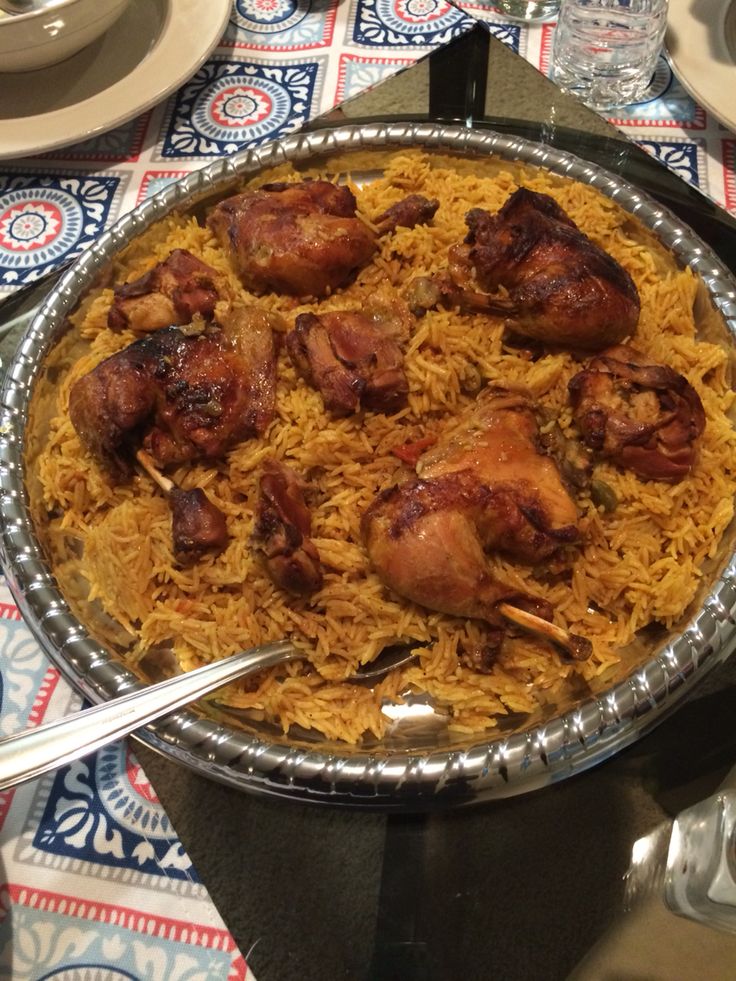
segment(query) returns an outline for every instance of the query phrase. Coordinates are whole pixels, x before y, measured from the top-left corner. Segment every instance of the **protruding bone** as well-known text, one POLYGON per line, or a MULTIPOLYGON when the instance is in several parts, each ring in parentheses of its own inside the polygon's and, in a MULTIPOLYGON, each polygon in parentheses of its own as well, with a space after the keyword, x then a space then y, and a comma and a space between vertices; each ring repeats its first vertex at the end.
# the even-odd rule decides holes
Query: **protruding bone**
POLYGON ((525 611, 506 602, 498 603, 497 609, 507 619, 523 629, 533 632, 540 635, 560 648, 574 660, 585 660, 592 654, 592 645, 589 639, 571 633, 555 624, 531 613, 525 611))

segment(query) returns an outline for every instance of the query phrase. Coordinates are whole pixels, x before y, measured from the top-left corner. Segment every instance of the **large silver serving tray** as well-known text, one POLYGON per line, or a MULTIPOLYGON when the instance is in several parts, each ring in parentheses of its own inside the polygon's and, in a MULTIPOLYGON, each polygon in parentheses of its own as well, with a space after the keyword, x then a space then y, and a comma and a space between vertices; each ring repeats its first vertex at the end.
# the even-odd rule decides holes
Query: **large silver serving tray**
MULTIPOLYGON (((203 775, 245 790, 306 800, 383 808, 418 808, 512 795, 536 789, 598 763, 642 735, 678 705, 707 670, 728 656, 736 638, 736 561, 733 530, 729 530, 696 606, 669 635, 647 643, 634 669, 595 695, 567 706, 552 706, 543 718, 534 718, 522 729, 456 740, 441 729, 399 728, 398 734, 367 749, 310 740, 308 733, 287 738, 245 722, 240 726, 185 710, 139 733, 144 742, 203 775)), ((16 601, 42 648, 67 679, 89 699, 97 703, 143 684, 98 643, 71 612, 52 575, 30 517, 24 474, 25 431, 29 398, 48 351, 65 329, 65 318, 120 248, 173 208, 184 209, 214 195, 227 193, 236 180, 287 160, 303 162, 351 150, 417 146, 469 156, 490 154, 542 167, 596 187, 645 224, 683 265, 691 266, 704 282, 705 320, 719 323, 719 342, 736 349, 736 281, 710 249, 666 209, 624 181, 570 154, 513 137, 434 124, 411 123, 338 128, 294 137, 219 162, 172 185, 122 219, 76 262, 54 289, 22 339, 3 386, 0 431, 0 558, 16 601)))

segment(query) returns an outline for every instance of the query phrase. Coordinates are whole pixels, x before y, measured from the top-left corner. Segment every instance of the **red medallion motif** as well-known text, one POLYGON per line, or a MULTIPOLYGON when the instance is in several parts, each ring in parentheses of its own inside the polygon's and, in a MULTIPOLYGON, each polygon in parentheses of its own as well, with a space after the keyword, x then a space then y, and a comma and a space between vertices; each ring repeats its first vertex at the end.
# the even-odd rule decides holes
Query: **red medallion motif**
POLYGON ((160 803, 152 787, 140 765, 131 753, 129 748, 126 746, 125 758, 126 776, 130 784, 131 789, 142 798, 148 802, 160 803))
POLYGON ((234 86, 218 92, 211 105, 210 111, 212 117, 217 124, 228 127, 239 128, 245 125, 256 123, 268 117, 272 110, 272 101, 265 91, 248 86, 234 86))
POLYGON ((21 251, 26 252, 39 249, 46 245, 58 235, 62 227, 63 217, 58 207, 49 201, 30 200, 10 207, 0 214, 0 245, 12 251, 21 251))
POLYGON ((429 23, 446 15, 449 8, 447 4, 433 0, 395 0, 395 14, 402 21, 413 23, 429 23))

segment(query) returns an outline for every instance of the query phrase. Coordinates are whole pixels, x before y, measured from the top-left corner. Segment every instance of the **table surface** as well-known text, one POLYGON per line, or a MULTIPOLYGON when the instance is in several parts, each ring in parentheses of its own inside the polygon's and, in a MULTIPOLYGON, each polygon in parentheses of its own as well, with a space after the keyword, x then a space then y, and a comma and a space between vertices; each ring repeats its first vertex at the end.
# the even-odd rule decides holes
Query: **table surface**
MULTIPOLYGON (((655 897, 630 914, 622 914, 623 882, 634 840, 715 789, 736 758, 736 734, 732 711, 736 664, 733 659, 710 673, 685 705, 640 742, 597 768, 530 795, 431 814, 387 815, 261 798, 209 782, 139 745, 136 751, 199 874, 258 980, 442 981, 502 978, 506 981, 538 979, 731 979, 736 963, 736 939, 670 915, 655 897)), ((500 43, 473 33, 342 108, 340 118, 401 116, 488 119, 497 127, 532 134, 575 151, 637 180, 676 210, 736 269, 736 237, 733 221, 622 138, 619 132, 563 93, 500 43)))
MULTIPOLYGON (((574 978, 586 981, 731 979, 736 963, 736 939, 670 915, 655 896, 631 914, 622 914, 623 882, 634 840, 715 789, 736 758, 736 730, 732 722, 736 659, 710 673, 684 706, 638 743, 599 767, 533 794, 461 809, 413 815, 387 815, 261 798, 212 783, 137 744, 137 754, 187 852, 258 981, 445 981, 501 978, 505 981, 574 978)), ((481 27, 343 107, 333 120, 402 117, 473 121, 570 149, 634 181, 676 211, 736 270, 736 222, 660 165, 598 116, 561 91, 481 27)), ((0 357, 13 350, 13 334, 0 342, 0 357)))

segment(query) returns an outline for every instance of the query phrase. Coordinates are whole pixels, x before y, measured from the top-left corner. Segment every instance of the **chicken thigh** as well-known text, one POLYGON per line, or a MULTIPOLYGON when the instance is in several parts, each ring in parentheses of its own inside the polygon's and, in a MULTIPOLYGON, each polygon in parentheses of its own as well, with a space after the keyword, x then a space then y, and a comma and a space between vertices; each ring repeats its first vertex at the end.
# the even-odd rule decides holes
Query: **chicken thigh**
POLYGON ((583 234, 552 197, 522 187, 513 193, 496 215, 477 208, 465 215, 469 231, 463 244, 451 247, 448 273, 411 283, 409 301, 414 310, 428 309, 440 302, 508 318, 515 332, 544 343, 594 351, 624 339, 636 330, 641 305, 635 284, 620 264, 583 234))
POLYGON ((697 458, 697 443, 705 427, 705 412, 698 394, 682 375, 667 366, 656 363, 629 345, 616 345, 592 359, 586 368, 570 379, 569 390, 575 418, 586 444, 600 456, 649 479, 678 482, 690 472, 697 458))
POLYGON ((115 479, 124 479, 132 473, 134 451, 141 446, 159 467, 200 459, 216 459, 243 439, 262 433, 273 416, 275 403, 275 354, 270 329, 257 315, 252 320, 245 310, 232 318, 229 333, 210 327, 195 335, 172 326, 149 334, 99 364, 72 386, 69 408, 71 420, 82 442, 115 479))
POLYGON ((417 195, 403 209, 395 206, 381 215, 375 230, 358 216, 355 196, 348 187, 321 180, 290 183, 272 183, 232 197, 218 204, 209 215, 208 223, 222 245, 230 253, 234 267, 244 286, 255 293, 271 291, 303 297, 322 297, 349 282, 354 273, 372 258, 376 250, 379 235, 396 227, 429 220, 438 206, 417 195))

